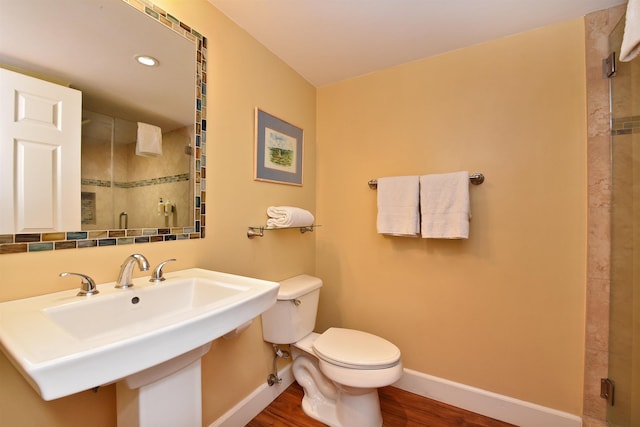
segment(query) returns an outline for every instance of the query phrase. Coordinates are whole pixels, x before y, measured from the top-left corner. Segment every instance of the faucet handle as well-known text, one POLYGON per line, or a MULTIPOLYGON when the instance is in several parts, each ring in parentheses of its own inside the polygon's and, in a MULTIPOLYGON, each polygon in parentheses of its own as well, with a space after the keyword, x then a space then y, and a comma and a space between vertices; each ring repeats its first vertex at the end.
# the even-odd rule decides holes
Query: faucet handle
POLYGON ((162 262, 154 269, 150 279, 148 280, 151 282, 157 283, 166 280, 163 276, 163 268, 167 263, 176 261, 176 259, 169 259, 162 262))
POLYGON ((92 278, 87 275, 79 273, 67 272, 63 272, 59 274, 60 277, 73 276, 77 276, 81 278, 81 288, 77 295, 78 296, 88 296, 98 294, 99 292, 97 289, 95 282, 92 278))

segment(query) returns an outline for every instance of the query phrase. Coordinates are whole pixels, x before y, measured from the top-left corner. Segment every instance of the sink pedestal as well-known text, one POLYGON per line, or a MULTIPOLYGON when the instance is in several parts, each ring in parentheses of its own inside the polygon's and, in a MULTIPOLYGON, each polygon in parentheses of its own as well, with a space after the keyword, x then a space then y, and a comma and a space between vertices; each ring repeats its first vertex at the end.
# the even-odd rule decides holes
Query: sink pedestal
POLYGON ((117 427, 123 427, 202 427, 201 368, 201 357, 209 351, 210 343, 163 363, 130 376, 116 384, 117 396, 117 427))

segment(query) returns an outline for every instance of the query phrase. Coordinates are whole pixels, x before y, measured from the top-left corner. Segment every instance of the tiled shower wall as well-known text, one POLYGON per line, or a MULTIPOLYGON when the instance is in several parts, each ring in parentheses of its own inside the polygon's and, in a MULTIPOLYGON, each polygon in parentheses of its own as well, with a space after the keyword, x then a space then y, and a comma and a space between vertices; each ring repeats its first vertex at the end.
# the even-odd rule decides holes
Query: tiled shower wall
MULTIPOLYGON (((191 161, 192 142, 194 138, 192 127, 188 126, 162 134, 163 154, 159 157, 140 157, 135 154, 136 142, 111 144, 108 142, 83 140, 82 161, 82 189, 83 195, 82 218, 82 229, 87 230, 183 227, 191 227, 193 220, 193 187, 190 172, 193 168, 191 161), (174 211, 166 216, 159 210, 159 200, 171 202, 174 211), (120 212, 126 213, 127 227, 124 226, 120 212)), ((135 133, 130 136, 135 141, 135 133)))
POLYGON ((602 74, 602 59, 609 55, 608 36, 624 13, 625 6, 623 5, 587 15, 585 20, 586 28, 586 46, 588 145, 587 149, 588 183, 588 218, 587 291, 583 420, 583 427, 595 427, 606 426, 606 401, 600 397, 600 379, 608 376, 609 297, 610 290, 611 200, 610 116, 609 111, 609 82, 602 74))

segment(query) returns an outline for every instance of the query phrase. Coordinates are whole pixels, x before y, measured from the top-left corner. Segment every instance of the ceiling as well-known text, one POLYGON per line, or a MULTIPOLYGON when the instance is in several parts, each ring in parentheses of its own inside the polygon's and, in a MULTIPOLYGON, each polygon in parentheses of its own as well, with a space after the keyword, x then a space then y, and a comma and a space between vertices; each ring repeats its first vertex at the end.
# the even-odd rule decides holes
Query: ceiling
POLYGON ((626 3, 626 0, 208 0, 212 4, 315 86, 319 87, 389 67, 552 24, 581 17, 591 12, 626 3))
MULTIPOLYGON (((161 127, 164 132, 195 123, 194 99, 195 87, 196 48, 194 43, 122 1, 88 0, 0 0, 0 66, 78 89, 83 92, 83 108, 99 113, 130 120, 147 122, 161 127), (151 68, 140 66, 133 58, 138 54, 152 55, 160 61, 160 66, 151 68)), ((83 119, 95 124, 96 117, 83 119)))

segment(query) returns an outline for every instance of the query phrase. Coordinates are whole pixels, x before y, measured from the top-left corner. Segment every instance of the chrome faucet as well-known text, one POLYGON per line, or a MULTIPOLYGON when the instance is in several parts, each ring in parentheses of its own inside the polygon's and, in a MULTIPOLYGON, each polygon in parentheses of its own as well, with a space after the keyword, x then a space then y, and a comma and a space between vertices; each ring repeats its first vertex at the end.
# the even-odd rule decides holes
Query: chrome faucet
POLYGON ((141 271, 145 271, 149 270, 149 264, 147 259, 143 255, 139 254, 132 254, 126 258, 121 267, 118 279, 116 283, 116 288, 128 288, 133 286, 132 279, 133 265, 137 262, 138 266, 141 271))

